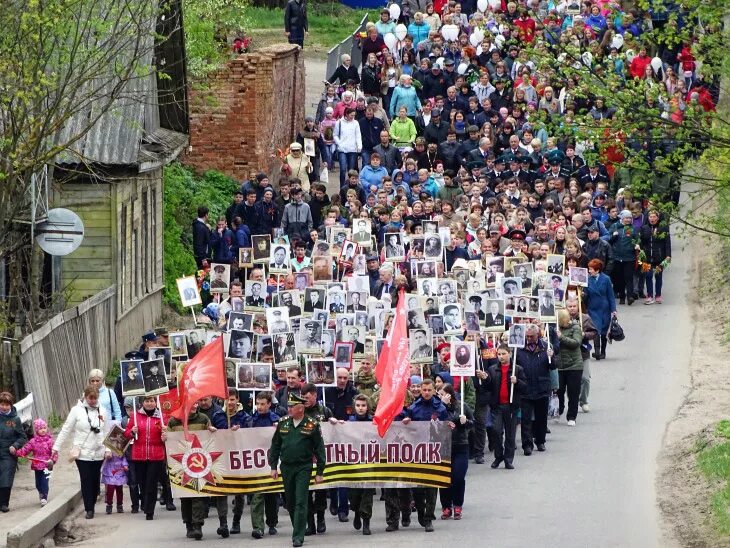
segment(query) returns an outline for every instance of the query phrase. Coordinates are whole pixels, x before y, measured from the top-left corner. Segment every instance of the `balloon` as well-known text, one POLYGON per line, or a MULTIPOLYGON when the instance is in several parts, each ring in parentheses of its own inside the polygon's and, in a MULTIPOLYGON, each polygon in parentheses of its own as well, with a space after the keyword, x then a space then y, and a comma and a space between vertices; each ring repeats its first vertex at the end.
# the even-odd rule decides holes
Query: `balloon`
POLYGON ((476 49, 476 53, 478 56, 482 54, 483 50, 482 45, 478 45, 476 49))
POLYGON ((392 52, 394 51, 397 45, 398 41, 397 37, 392 33, 387 33, 384 37, 384 41, 389 50, 392 52))
POLYGON ((444 67, 445 59, 444 57, 440 57, 434 62, 441 68, 443 68, 444 67))
POLYGON ((390 16, 393 21, 397 21, 401 13, 401 9, 399 5, 397 4, 391 4, 388 9, 390 14, 390 16))
POLYGON ((486 12, 489 6, 489 1, 487 0, 478 0, 477 3, 477 7, 480 12, 486 12))
POLYGON ((613 37, 611 45, 612 47, 617 49, 621 49, 624 44, 624 39, 622 35, 618 34, 617 34, 613 37))
POLYGON ((625 52, 626 58, 630 64, 635 56, 635 54, 633 50, 630 49, 625 52))
POLYGON ((441 33, 444 38, 448 41, 454 41, 458 39, 459 29, 456 25, 450 24, 446 24, 441 29, 441 33))
POLYGON ((501 0, 488 0, 488 2, 491 8, 494 10, 501 8, 501 0))
POLYGON ((404 39, 408 33, 407 28, 404 24, 399 24, 398 26, 397 24, 395 31, 395 35, 398 39, 399 40, 404 40, 404 39))
POLYGON ((650 64, 656 75, 662 68, 663 64, 662 65, 662 60, 658 57, 656 57, 651 60, 650 64))
POLYGON ((475 47, 477 46, 481 43, 481 39, 480 38, 475 31, 470 35, 469 40, 470 44, 475 47))
POLYGON ((479 44, 483 41, 485 34, 483 30, 479 28, 478 28, 473 31, 472 36, 476 36, 478 41, 479 44))
POLYGON ((590 67, 592 63, 593 57, 591 53, 587 51, 583 53, 581 57, 582 61, 585 66, 590 67))
POLYGON ((466 73, 468 66, 466 63, 461 63, 457 68, 457 70, 458 74, 463 75, 466 73))
POLYGON ((498 34, 500 35, 495 36, 495 42, 499 48, 502 48, 506 39, 505 38, 502 34, 498 34))

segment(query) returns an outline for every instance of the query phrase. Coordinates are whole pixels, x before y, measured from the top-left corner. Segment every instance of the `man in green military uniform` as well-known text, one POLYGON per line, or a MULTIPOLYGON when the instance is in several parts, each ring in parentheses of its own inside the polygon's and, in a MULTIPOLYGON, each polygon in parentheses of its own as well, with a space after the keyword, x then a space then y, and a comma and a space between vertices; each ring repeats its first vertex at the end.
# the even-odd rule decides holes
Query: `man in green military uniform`
MULTIPOLYGON (((309 504, 308 508, 306 536, 317 534, 322 534, 326 532, 325 513, 327 506, 327 490, 317 490, 309 493, 309 504), (315 513, 316 515, 316 529, 315 526, 315 513)), ((305 416, 314 420, 319 424, 328 421, 334 424, 338 422, 333 416, 332 410, 318 400, 317 387, 311 383, 306 383, 302 385, 300 393, 304 401, 304 412, 305 416)))
MULTIPOLYGON (((207 497, 183 497, 181 500, 181 509, 182 519, 186 526, 187 534, 187 538, 193 538, 196 540, 201 540, 203 536, 202 529, 205 519, 207 497)), ((212 426, 209 418, 203 413, 198 410, 198 401, 192 408, 188 418, 188 430, 193 431, 208 430, 215 433, 216 428, 212 426)), ((172 416, 168 423, 168 431, 183 431, 182 421, 172 416)))
POLYGON ((281 460, 281 472, 288 509, 293 528, 292 542, 294 547, 302 547, 304 539, 307 517, 308 496, 312 465, 312 457, 316 456, 316 470, 315 483, 322 483, 325 464, 325 449, 320 428, 318 422, 309 417, 305 417, 304 398, 294 393, 288 393, 288 416, 280 420, 273 436, 269 456, 272 478, 276 479, 278 475, 277 467, 281 460))

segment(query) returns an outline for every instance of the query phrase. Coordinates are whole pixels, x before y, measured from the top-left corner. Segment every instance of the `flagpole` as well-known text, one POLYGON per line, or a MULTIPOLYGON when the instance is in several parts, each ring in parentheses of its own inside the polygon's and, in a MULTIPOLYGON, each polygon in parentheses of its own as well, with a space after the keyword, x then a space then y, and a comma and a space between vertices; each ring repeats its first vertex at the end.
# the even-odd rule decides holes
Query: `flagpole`
MULTIPOLYGON (((513 349, 512 369, 512 373, 511 377, 515 375, 516 365, 516 348, 513 349)), ((513 402, 514 386, 510 378, 510 404, 513 402)))
MULTIPOLYGON (((549 328, 549 324, 545 322, 545 327, 547 338, 547 342, 548 350, 550 351, 552 350, 550 333, 549 328)), ((549 364, 552 364, 552 359, 550 353, 548 353, 548 360, 549 364)))
POLYGON ((190 308, 194 321, 194 325, 197 326, 198 324, 196 316, 194 311, 194 307, 192 305, 190 308))
POLYGON ((464 415, 464 390, 465 378, 467 377, 461 376, 460 390, 461 394, 461 399, 460 404, 461 410, 460 415, 464 415))
MULTIPOLYGON (((137 427, 137 414, 136 397, 133 397, 133 422, 135 427, 137 427)), ((138 438, 136 432, 134 435, 134 439, 137 440, 138 438)))
POLYGON ((160 411, 161 422, 161 426, 164 428, 166 426, 164 420, 164 415, 163 413, 159 395, 158 395, 156 399, 157 399, 157 404, 158 408, 160 411))

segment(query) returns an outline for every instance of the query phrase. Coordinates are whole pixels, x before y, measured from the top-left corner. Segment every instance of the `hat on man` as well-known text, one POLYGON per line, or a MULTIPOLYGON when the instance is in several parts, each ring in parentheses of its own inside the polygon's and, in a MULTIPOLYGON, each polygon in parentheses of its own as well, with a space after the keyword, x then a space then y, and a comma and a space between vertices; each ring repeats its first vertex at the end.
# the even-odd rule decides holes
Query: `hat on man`
POLYGON ((526 234, 524 230, 518 229, 511 229, 507 237, 511 240, 520 240, 524 241, 526 238, 526 234))
POLYGON ((444 62, 444 66, 453 66, 455 63, 453 59, 449 58, 447 58, 444 62))
POLYGON ((366 259, 367 262, 374 261, 379 261, 379 257, 376 255, 368 255, 366 259))
POLYGON ((143 342, 148 342, 155 341, 159 338, 158 337, 153 330, 149 332, 144 334, 142 337, 143 342))
POLYGON ((319 327, 319 322, 314 320, 312 320, 305 322, 305 328, 315 327, 319 327))
POLYGON ((302 146, 300 143, 296 142, 295 142, 290 145, 290 150, 294 151, 295 150, 302 150, 302 146))
POLYGON ((290 391, 289 390, 288 395, 287 405, 290 407, 305 403, 305 399, 301 396, 300 395, 290 391))
POLYGON ((587 232, 600 232, 599 228, 597 224, 598 223, 592 223, 586 227, 587 232))
POLYGON ((163 337, 169 335, 167 328, 163 327, 156 327, 154 330, 155 334, 159 337, 163 337))
POLYGON ((467 165, 467 169, 472 170, 477 169, 481 169, 485 167, 485 163, 479 160, 473 160, 475 161, 468 162, 467 165))
POLYGON ((221 273, 225 272, 225 266, 219 264, 214 267, 214 271, 217 273, 221 273))

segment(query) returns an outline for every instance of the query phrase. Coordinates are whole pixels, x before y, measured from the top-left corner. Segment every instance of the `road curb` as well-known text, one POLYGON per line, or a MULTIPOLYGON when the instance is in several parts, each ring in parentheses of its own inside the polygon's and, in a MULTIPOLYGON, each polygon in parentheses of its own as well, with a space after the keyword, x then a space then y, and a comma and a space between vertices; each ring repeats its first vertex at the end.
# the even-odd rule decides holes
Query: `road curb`
POLYGON ((64 519, 74 509, 81 499, 81 492, 79 487, 70 487, 53 497, 46 506, 40 509, 8 532, 7 537, 7 548, 30 548, 36 545, 64 519))

